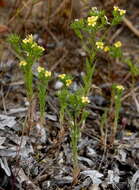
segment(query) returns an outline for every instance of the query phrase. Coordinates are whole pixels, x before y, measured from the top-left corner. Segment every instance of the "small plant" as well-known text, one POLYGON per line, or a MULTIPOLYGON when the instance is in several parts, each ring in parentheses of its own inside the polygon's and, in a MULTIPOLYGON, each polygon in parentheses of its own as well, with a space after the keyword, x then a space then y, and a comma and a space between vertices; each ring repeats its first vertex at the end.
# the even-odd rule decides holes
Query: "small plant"
POLYGON ((121 85, 113 85, 112 88, 112 97, 114 101, 114 106, 115 104, 114 109, 114 121, 112 131, 111 137, 111 141, 110 141, 112 146, 113 146, 117 130, 118 127, 119 115, 121 107, 121 98, 123 93, 124 87, 121 85))
POLYGON ((122 51, 121 46, 122 48, 122 43, 119 41, 115 42, 112 46, 110 46, 109 54, 114 58, 122 58, 123 54, 122 56, 122 51))
POLYGON ((28 102, 29 100, 28 117, 28 134, 32 125, 32 103, 34 94, 33 89, 33 76, 32 67, 35 62, 41 57, 44 51, 44 48, 38 45, 33 39, 33 35, 28 35, 25 39, 21 40, 20 37, 14 34, 9 36, 8 40, 10 43, 15 52, 16 55, 19 59, 20 60, 19 65, 21 68, 23 72, 24 76, 24 81, 26 89, 27 96, 28 102))
POLYGON ((126 12, 126 10, 121 9, 117 6, 114 6, 114 9, 112 13, 113 15, 112 26, 119 24, 121 21, 126 12))
POLYGON ((105 149, 103 150, 106 151, 107 145, 110 145, 110 148, 113 148, 114 143, 118 127, 119 116, 121 107, 121 100, 124 89, 125 88, 121 85, 119 85, 113 84, 112 86, 111 103, 110 108, 105 109, 103 114, 102 115, 100 124, 101 142, 103 146, 101 146, 105 149), (110 125, 110 127, 107 126, 110 125))
POLYGON ((63 74, 59 75, 59 77, 62 83, 63 81, 63 86, 61 90, 60 90, 58 94, 60 105, 60 119, 61 127, 63 126, 64 120, 65 115, 67 115, 67 119, 70 130, 72 154, 73 166, 73 176, 74 180, 76 180, 78 176, 79 172, 78 159, 78 142, 80 137, 81 127, 83 123, 85 121, 88 114, 87 110, 86 112, 85 109, 86 105, 90 102, 88 98, 88 97, 83 96, 83 92, 82 88, 78 90, 75 92, 71 92, 68 88, 71 84, 72 83, 72 79, 71 76, 63 74))
POLYGON ((38 73, 38 94, 39 98, 40 110, 40 117, 41 123, 43 126, 44 122, 44 117, 46 106, 46 90, 48 86, 48 83, 51 77, 51 72, 46 70, 42 67, 39 66, 37 69, 38 73))
POLYGON ((68 100, 69 106, 68 110, 66 110, 70 119, 71 133, 71 142, 73 154, 73 160, 74 168, 76 168, 78 164, 77 163, 77 145, 80 135, 80 129, 88 114, 84 109, 87 104, 91 102, 90 101, 87 97, 82 96, 82 95, 81 91, 78 91, 74 93, 70 93, 68 96, 68 100))
POLYGON ((100 127, 101 139, 102 148, 104 145, 104 149, 105 151, 107 146, 107 142, 108 128, 107 126, 108 122, 107 124, 108 120, 108 110, 106 109, 105 108, 104 112, 101 117, 100 127))
MULTIPOLYGON (((113 17, 110 21, 106 16, 105 11, 101 10, 99 10, 95 7, 94 7, 89 11, 88 16, 87 18, 76 19, 71 25, 72 28, 81 41, 82 46, 87 55, 86 57, 85 66, 85 74, 83 78, 83 84, 81 88, 82 94, 82 96, 86 97, 89 95, 92 85, 93 75, 95 71, 95 62, 97 58, 98 52, 101 52, 108 53, 111 57, 116 58, 122 58, 122 49, 121 51, 122 44, 119 40, 113 44, 108 44, 107 37, 107 35, 112 27, 118 24, 122 21, 124 15, 125 15, 126 11, 118 8, 119 7, 114 6, 114 8, 112 12, 113 17), (100 33, 102 34, 104 35, 100 36, 100 33)), ((119 113, 118 109, 121 109, 117 106, 119 106, 118 101, 120 102, 120 91, 115 91, 117 94, 118 99, 115 102, 116 109, 113 133, 114 138, 115 138, 115 134, 116 132, 119 113)), ((104 136, 104 130, 103 126, 106 125, 106 120, 107 112, 103 115, 101 125, 101 135, 104 136)), ((79 108, 83 111, 81 112, 84 113, 84 108, 79 108)))
POLYGON ((97 37, 97 32, 98 32, 103 29, 104 29, 105 25, 107 25, 107 21, 104 16, 104 11, 100 11, 96 9, 98 8, 92 8, 90 12, 89 10, 89 15, 87 19, 84 18, 77 20, 71 24, 72 30, 73 28, 75 32, 78 37, 80 38, 81 42, 83 48, 87 54, 86 62, 85 66, 85 70, 86 74, 83 78, 84 86, 83 88, 84 92, 84 96, 88 96, 90 89, 92 85, 92 79, 95 68, 95 64, 94 64, 96 57, 97 51, 101 50, 103 45, 103 43, 100 39, 100 42, 97 42, 96 35, 97 37))
POLYGON ((58 77, 63 84, 63 86, 59 92, 58 91, 58 95, 60 106, 60 125, 62 130, 63 130, 63 126, 64 122, 65 111, 67 107, 67 96, 69 92, 68 91, 69 86, 72 84, 72 77, 69 75, 64 74, 60 74, 58 77))
POLYGON ((138 75, 139 77, 139 66, 135 64, 132 63, 131 59, 126 59, 125 62, 125 64, 126 62, 129 67, 132 79, 132 88, 136 87, 135 86, 135 79, 138 75))
POLYGON ((81 128, 86 119, 88 115, 88 113, 85 109, 86 105, 91 101, 86 97, 82 95, 82 91, 78 90, 78 91, 73 93, 69 93, 67 97, 68 97, 68 106, 66 110, 66 112, 68 116, 70 122, 69 123, 71 134, 71 144, 72 150, 73 168, 73 175, 75 182, 77 178, 80 170, 79 171, 78 158, 78 142, 80 138, 81 134, 81 128))
POLYGON ((35 62, 42 56, 44 49, 44 48, 36 44, 38 43, 34 42, 33 37, 32 35, 28 35, 24 40, 21 40, 20 37, 14 34, 9 36, 8 40, 15 51, 17 56, 18 57, 20 61, 19 65, 21 68, 24 74, 24 78, 27 94, 28 99, 30 102, 33 96, 33 78, 32 67, 35 62))
POLYGON ((83 78, 84 85, 83 90, 84 88, 84 96, 88 96, 90 89, 92 85, 92 79, 95 69, 95 61, 97 58, 97 53, 100 51, 109 52, 109 54, 115 58, 123 56, 122 55, 121 47, 122 45, 120 41, 114 43, 114 45, 107 45, 107 40, 106 38, 109 31, 113 26, 119 24, 122 20, 123 16, 125 15, 126 11, 119 8, 115 6, 113 12, 112 11, 113 16, 112 20, 108 22, 108 19, 105 14, 105 11, 101 10, 99 10, 95 7, 94 7, 90 10, 87 18, 76 19, 71 25, 72 29, 74 30, 76 35, 78 36, 81 41, 82 46, 83 48, 87 54, 85 69, 86 74, 83 78), (103 34, 98 40, 98 33, 99 33, 102 32, 103 34))

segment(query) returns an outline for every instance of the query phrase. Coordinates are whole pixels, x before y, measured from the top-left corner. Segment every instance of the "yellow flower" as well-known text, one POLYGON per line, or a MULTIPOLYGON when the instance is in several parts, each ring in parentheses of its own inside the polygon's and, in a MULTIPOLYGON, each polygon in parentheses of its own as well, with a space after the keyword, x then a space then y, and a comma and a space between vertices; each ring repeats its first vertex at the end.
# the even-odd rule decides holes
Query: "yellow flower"
POLYGON ((103 49, 104 47, 104 43, 102 42, 96 42, 96 45, 98 49, 103 49))
POLYGON ((82 99, 82 103, 90 103, 90 99, 89 101, 88 97, 83 96, 81 99, 82 99))
POLYGON ((21 66, 26 66, 27 64, 27 62, 26 61, 22 61, 18 64, 21 66))
POLYGON ((45 49, 41 46, 38 45, 38 47, 37 45, 38 49, 44 51, 45 49))
POLYGON ((89 26, 95 27, 93 26, 95 26, 98 19, 98 16, 90 16, 92 17, 88 17, 87 21, 89 26))
POLYGON ((60 79, 64 79, 66 75, 64 74, 60 74, 59 77, 60 79))
POLYGON ((118 48, 122 46, 122 43, 119 41, 118 41, 114 43, 114 45, 117 49, 118 48))
POLYGON ((71 85, 72 81, 73 80, 67 79, 66 81, 66 85, 67 87, 71 85))
POLYGON ((114 11, 119 11, 119 7, 118 6, 114 6, 114 11))
POLYGON ((119 12, 121 16, 125 15, 126 11, 127 10, 119 9, 119 12))
POLYGON ((122 85, 117 85, 116 88, 118 90, 122 90, 123 92, 124 88, 122 85))
POLYGON ((44 68, 40 66, 39 65, 37 69, 38 73, 40 73, 44 71, 44 68))
POLYGON ((120 16, 126 15, 125 14, 126 12, 127 11, 119 8, 120 7, 114 6, 114 11, 115 11, 119 12, 120 16))
POLYGON ((51 77, 51 72, 46 70, 45 73, 45 77, 51 77))
POLYGON ((32 35, 28 35, 22 42, 26 44, 27 43, 32 43, 33 41, 33 35, 31 34, 32 35))
POLYGON ((111 49, 107 46, 104 47, 104 52, 107 52, 111 49))
POLYGON ((36 44, 38 43, 34 42, 31 47, 34 48, 38 48, 39 50, 44 51, 45 49, 41 46, 40 46, 36 44))

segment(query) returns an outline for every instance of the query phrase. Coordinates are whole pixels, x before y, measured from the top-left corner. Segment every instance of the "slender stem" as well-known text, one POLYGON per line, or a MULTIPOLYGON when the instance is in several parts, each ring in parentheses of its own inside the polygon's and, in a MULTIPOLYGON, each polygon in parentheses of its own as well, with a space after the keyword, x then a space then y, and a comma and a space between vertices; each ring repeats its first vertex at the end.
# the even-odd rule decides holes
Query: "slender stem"
POLYGON ((40 111, 40 116, 41 124, 43 125, 45 120, 44 116, 45 114, 46 104, 46 100, 45 102, 46 98, 46 90, 47 84, 44 85, 42 80, 41 82, 38 86, 39 93, 38 97, 39 96, 40 111))
POLYGON ((25 77, 25 84, 27 92, 28 101, 30 102, 32 98, 33 94, 33 76, 32 71, 30 65, 29 67, 25 72, 24 79, 25 77))

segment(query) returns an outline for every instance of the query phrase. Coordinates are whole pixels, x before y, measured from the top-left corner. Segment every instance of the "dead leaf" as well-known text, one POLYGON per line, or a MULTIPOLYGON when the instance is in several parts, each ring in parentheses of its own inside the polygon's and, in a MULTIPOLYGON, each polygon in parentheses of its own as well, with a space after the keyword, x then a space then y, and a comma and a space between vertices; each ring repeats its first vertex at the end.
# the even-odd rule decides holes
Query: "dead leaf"
POLYGON ((7 176, 11 176, 11 172, 9 167, 8 164, 6 157, 2 157, 4 158, 0 158, 0 163, 1 167, 5 172, 7 175, 7 176))
POLYGON ((10 128, 15 128, 16 120, 15 121, 16 118, 11 116, 1 115, 0 116, 0 129, 5 130, 5 128, 6 126, 10 128))
POLYGON ((92 180, 93 184, 100 185, 98 184, 102 183, 102 180, 99 178, 103 177, 103 174, 100 173, 96 170, 87 170, 80 173, 86 176, 86 177, 90 177, 92 180))
POLYGON ((136 184, 139 179, 139 170, 137 170, 133 176, 131 182, 130 181, 131 190, 135 190, 136 188, 136 184))

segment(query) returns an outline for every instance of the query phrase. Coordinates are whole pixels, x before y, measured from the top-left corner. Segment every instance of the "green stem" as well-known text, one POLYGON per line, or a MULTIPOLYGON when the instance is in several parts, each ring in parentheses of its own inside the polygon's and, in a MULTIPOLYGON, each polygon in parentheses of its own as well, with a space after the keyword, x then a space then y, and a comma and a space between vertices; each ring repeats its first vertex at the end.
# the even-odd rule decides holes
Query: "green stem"
POLYGON ((74 122, 74 123, 72 131, 72 147, 73 161, 73 168, 76 169, 78 168, 78 145, 77 147, 78 143, 78 127, 75 121, 74 122))
POLYGON ((112 134, 113 138, 113 143, 112 143, 113 145, 116 134, 118 125, 119 116, 121 105, 121 94, 118 94, 117 97, 117 99, 115 103, 115 117, 114 122, 113 135, 112 134))
POLYGON ((40 111, 40 119, 42 124, 44 124, 44 117, 46 106, 46 101, 45 103, 46 95, 46 86, 45 86, 41 84, 40 83, 38 87, 39 91, 39 97, 40 111))
POLYGON ((24 78, 25 82, 25 86, 26 86, 28 101, 29 100, 30 102, 33 96, 33 76, 31 67, 29 67, 25 72, 25 77, 24 75, 25 80, 24 78))

